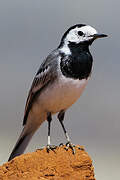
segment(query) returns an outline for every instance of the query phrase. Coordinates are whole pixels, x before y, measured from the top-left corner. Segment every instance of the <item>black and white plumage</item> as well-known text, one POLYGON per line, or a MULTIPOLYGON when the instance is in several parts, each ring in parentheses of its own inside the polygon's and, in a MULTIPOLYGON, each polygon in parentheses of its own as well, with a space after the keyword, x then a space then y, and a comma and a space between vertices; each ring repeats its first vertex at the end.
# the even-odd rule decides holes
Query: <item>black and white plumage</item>
POLYGON ((61 40, 61 42, 57 49, 51 52, 51 54, 44 60, 39 69, 33 81, 27 100, 25 110, 23 123, 24 127, 22 132, 8 160, 10 160, 19 155, 23 153, 33 135, 40 126, 44 120, 48 120, 48 141, 47 150, 53 149, 50 145, 50 125, 52 118, 52 114, 58 113, 58 118, 63 128, 67 141, 68 145, 74 150, 64 126, 63 121, 65 112, 72 104, 76 102, 82 93, 88 81, 92 68, 92 64, 93 60, 89 50, 89 47, 95 39, 107 36, 103 34, 98 34, 96 30, 90 26, 82 24, 77 25, 73 26, 66 31, 61 40))

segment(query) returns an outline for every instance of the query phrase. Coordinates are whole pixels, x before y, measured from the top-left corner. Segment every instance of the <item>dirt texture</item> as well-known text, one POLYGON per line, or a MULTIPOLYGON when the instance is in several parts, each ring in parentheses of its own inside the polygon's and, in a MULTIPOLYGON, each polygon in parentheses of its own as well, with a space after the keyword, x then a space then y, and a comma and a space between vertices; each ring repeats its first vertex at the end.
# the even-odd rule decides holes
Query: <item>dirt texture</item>
POLYGON ((71 149, 65 150, 65 146, 59 147, 53 151, 47 152, 46 153, 46 149, 41 150, 37 150, 36 152, 25 154, 15 158, 9 162, 6 163, 1 166, 0 167, 0 180, 95 180, 94 175, 94 169, 92 165, 92 161, 83 147, 79 145, 75 147, 76 151, 76 155, 73 155, 71 149))

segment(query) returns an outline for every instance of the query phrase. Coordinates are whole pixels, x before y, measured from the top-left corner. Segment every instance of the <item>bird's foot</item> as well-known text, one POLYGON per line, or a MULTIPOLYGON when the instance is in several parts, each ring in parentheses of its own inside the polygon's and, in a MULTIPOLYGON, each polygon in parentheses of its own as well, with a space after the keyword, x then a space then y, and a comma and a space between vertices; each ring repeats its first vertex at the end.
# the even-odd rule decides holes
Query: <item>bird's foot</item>
POLYGON ((42 150, 46 148, 47 152, 49 153, 50 150, 54 151, 57 147, 58 146, 52 145, 46 145, 48 146, 44 146, 36 150, 42 150))
POLYGON ((52 150, 53 151, 58 147, 54 145, 48 145, 47 144, 46 149, 48 153, 52 150))
POLYGON ((60 143, 59 146, 60 147, 64 146, 64 144, 62 143, 60 143))
POLYGON ((72 149, 72 153, 75 154, 76 153, 75 149, 75 145, 73 145, 70 141, 66 143, 65 151, 66 150, 70 149, 68 148, 72 149))

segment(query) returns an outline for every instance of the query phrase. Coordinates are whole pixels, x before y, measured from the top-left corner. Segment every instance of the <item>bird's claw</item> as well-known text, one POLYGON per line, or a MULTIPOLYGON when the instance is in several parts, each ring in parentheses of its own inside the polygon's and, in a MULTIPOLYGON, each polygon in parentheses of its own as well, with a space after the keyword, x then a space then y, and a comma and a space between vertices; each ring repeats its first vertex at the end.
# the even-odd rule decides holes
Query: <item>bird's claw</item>
POLYGON ((67 142, 66 145, 65 150, 68 150, 70 147, 72 149, 72 153, 75 154, 76 153, 75 148, 75 144, 74 146, 71 142, 67 142))
POLYGON ((54 150, 58 147, 54 145, 48 145, 47 144, 46 149, 49 154, 50 150, 54 151, 54 150))
POLYGON ((64 146, 64 144, 62 143, 60 143, 59 146, 60 147, 64 146))

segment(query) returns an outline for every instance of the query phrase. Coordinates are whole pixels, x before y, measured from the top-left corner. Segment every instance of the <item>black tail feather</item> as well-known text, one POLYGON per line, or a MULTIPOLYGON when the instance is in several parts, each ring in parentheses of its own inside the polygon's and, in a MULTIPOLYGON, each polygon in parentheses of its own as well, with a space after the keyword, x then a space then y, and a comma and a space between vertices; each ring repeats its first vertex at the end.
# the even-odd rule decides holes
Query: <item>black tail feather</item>
POLYGON ((13 158, 22 154, 25 150, 29 142, 32 137, 33 133, 25 134, 24 133, 24 128, 14 148, 8 160, 9 161, 13 159, 13 158))

